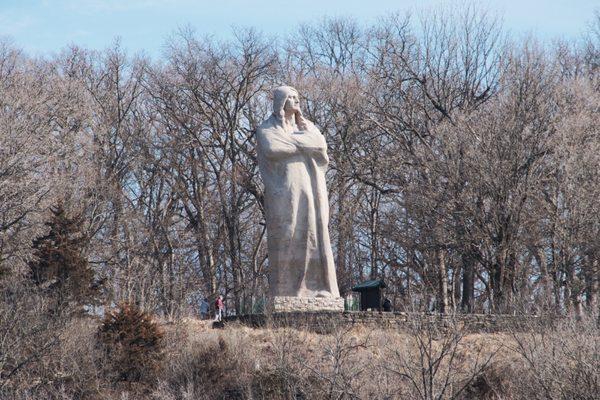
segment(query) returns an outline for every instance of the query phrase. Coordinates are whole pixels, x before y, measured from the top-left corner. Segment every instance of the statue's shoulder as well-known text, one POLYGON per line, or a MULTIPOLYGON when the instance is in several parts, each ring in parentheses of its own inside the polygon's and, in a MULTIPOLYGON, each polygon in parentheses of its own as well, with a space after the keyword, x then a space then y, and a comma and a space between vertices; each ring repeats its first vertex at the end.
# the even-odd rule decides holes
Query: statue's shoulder
POLYGON ((258 127, 256 131, 257 135, 264 136, 269 136, 270 134, 274 134, 278 132, 279 127, 277 124, 274 116, 271 116, 271 117, 262 122, 258 127))

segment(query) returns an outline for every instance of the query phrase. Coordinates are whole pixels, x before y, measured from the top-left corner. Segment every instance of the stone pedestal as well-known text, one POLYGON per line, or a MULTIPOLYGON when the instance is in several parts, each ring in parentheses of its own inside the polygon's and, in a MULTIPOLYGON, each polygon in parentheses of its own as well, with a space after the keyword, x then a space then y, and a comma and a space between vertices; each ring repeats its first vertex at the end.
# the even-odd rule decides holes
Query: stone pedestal
POLYGON ((290 297, 276 296, 268 300, 268 310, 275 313, 280 312, 291 312, 314 311, 335 311, 344 312, 344 299, 341 297, 336 298, 328 297, 315 297, 311 298, 299 297, 290 297))

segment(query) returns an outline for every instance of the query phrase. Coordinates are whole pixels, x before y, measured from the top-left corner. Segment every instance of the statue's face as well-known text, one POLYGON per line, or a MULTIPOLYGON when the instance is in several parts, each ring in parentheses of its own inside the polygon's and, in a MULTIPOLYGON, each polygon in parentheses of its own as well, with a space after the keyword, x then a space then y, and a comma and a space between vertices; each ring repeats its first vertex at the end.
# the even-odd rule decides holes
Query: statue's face
POLYGON ((292 92, 287 95, 286 101, 284 105, 284 111, 289 112, 287 113, 300 111, 300 103, 299 98, 297 93, 293 92, 292 92))

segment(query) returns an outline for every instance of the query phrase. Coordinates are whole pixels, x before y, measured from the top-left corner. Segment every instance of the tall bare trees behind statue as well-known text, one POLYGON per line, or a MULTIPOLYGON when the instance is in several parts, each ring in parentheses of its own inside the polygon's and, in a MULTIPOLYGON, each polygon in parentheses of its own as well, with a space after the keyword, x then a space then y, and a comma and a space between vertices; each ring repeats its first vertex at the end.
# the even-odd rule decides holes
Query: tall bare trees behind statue
POLYGON ((228 42, 200 38, 185 29, 169 40, 159 61, 128 55, 117 42, 103 53, 72 47, 49 59, 30 58, 6 41, 0 47, 0 280, 26 279, 27 266, 34 260, 33 239, 46 235, 51 204, 62 204, 70 215, 81 215, 86 258, 102 285, 102 301, 109 305, 125 300, 170 317, 191 311, 199 298, 225 294, 229 308, 244 313, 258 308, 266 290, 267 261, 261 183, 257 175, 254 130, 270 110, 270 90, 281 83, 295 86, 302 94, 303 108, 327 138, 331 163, 327 178, 330 192, 332 244, 342 293, 363 279, 385 278, 389 296, 397 309, 475 312, 598 312, 600 250, 596 241, 600 232, 600 79, 600 20, 578 41, 549 44, 506 38, 494 17, 469 9, 461 13, 438 12, 422 18, 394 15, 367 27, 347 19, 332 19, 300 27, 293 35, 273 42, 250 30, 241 30, 228 42))

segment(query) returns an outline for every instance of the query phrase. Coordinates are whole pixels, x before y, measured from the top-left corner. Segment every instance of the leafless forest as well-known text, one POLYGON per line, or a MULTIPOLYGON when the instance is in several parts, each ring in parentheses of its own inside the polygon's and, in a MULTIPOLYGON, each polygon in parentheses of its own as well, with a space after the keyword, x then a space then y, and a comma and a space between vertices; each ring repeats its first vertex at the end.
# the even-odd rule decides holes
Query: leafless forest
POLYGON ((230 311, 247 312, 265 295, 267 262, 261 184, 256 163, 254 129, 270 112, 270 89, 284 82, 300 89, 304 113, 320 127, 327 139, 331 161, 328 182, 332 217, 330 227, 341 292, 364 279, 383 277, 389 285, 388 295, 397 309, 478 312, 586 312, 598 309, 600 177, 599 87, 600 16, 591 17, 589 29, 579 40, 539 43, 534 37, 516 38, 508 36, 494 17, 472 9, 465 12, 386 17, 373 26, 363 26, 351 20, 332 19, 301 27, 291 36, 274 40, 247 29, 235 32, 236 39, 225 42, 198 37, 186 29, 166 40, 160 60, 128 55, 117 42, 103 53, 70 46, 51 57, 33 58, 5 41, 0 44, 0 266, 11 287, 25 279, 35 256, 32 241, 48 232, 49 209, 59 206, 79 227, 81 253, 93 271, 101 304, 129 301, 159 315, 174 316, 189 312, 199 297, 224 293, 230 311))
POLYGON ((28 270, 33 240, 47 232, 48 209, 59 204, 80 222, 84 254, 102 285, 101 298, 105 305, 125 300, 157 313, 172 316, 185 312, 196 296, 225 293, 230 309, 242 312, 264 295, 267 265, 261 186, 254 149, 254 129, 270 112, 269 92, 275 84, 290 83, 300 89, 305 114, 319 125, 326 136, 332 161, 329 176, 332 217, 330 226, 342 293, 362 279, 383 277, 390 285, 389 292, 398 308, 506 312, 515 310, 565 312, 597 308, 600 219, 599 56, 599 18, 579 41, 541 44, 534 38, 507 38, 494 18, 471 10, 455 16, 430 14, 426 18, 390 17, 366 28, 352 21, 331 19, 301 28, 292 36, 274 42, 250 30, 236 32, 236 40, 225 42, 200 38, 185 29, 166 42, 162 59, 155 61, 126 54, 118 43, 101 53, 70 46, 53 57, 31 58, 5 40, 0 47, 1 130, 0 177, 0 259, 3 271, 14 279, 28 270))
MULTIPOLYGON (((299 28, 287 37, 269 38, 251 29, 238 29, 232 41, 204 38, 185 28, 165 40, 161 58, 128 54, 118 42, 101 52, 70 46, 44 58, 27 55, 8 40, 0 41, 0 395, 29 387, 58 399, 66 384, 81 398, 99 398, 84 393, 101 393, 101 367, 93 367, 93 331, 79 315, 118 304, 136 304, 132 313, 157 341, 162 335, 138 309, 172 322, 198 313, 198 299, 223 293, 229 313, 247 313, 260 309, 266 291, 268 270, 262 186, 257 170, 254 129, 271 111, 270 91, 276 85, 289 84, 300 90, 303 113, 320 127, 329 145, 330 230, 341 293, 367 278, 384 278, 395 310, 453 313, 513 313, 571 315, 584 319, 598 315, 600 257, 600 14, 593 15, 579 39, 546 41, 507 34, 494 16, 472 8, 464 11, 388 16, 369 26, 347 19, 329 19, 299 28)), ((598 387, 598 352, 597 325, 589 331, 566 330, 571 336, 554 332, 550 342, 512 337, 515 348, 539 379, 522 385, 523 393, 535 387, 540 398, 594 398, 598 387), (563 361, 549 359, 564 352, 563 361)), ((320 364, 288 359, 289 333, 273 333, 270 361, 281 375, 265 375, 259 383, 279 382, 291 397, 301 383, 327 382, 327 398, 361 398, 353 378, 357 362, 342 362, 368 345, 345 336, 330 336, 333 376, 310 368, 320 364)), ((182 378, 219 351, 225 357, 209 368, 242 382, 261 359, 237 354, 235 337, 190 345, 188 354, 173 345, 165 380, 186 387, 207 377, 182 378)), ((448 377, 442 386, 420 388, 418 374, 418 351, 435 351, 431 334, 428 341, 418 340, 414 359, 380 366, 381 376, 413 377, 415 398, 449 398, 457 389, 448 377)), ((483 369, 472 369, 461 382, 465 389, 483 369)), ((445 349, 450 372, 458 341, 445 349)), ((98 340, 114 340, 105 324, 98 340)), ((164 398, 201 398, 170 394, 165 385, 164 398)), ((115 380, 128 380, 133 372, 123 371, 115 380)), ((384 383, 363 373, 366 384, 384 383)), ((517 386, 524 375, 516 372, 512 381, 517 386)))

